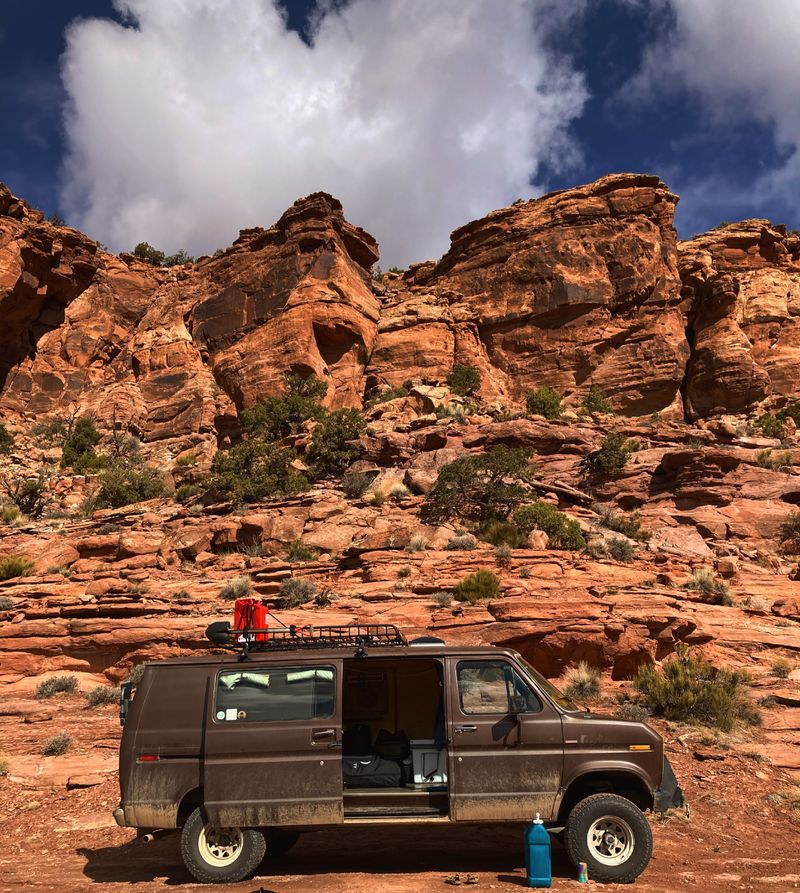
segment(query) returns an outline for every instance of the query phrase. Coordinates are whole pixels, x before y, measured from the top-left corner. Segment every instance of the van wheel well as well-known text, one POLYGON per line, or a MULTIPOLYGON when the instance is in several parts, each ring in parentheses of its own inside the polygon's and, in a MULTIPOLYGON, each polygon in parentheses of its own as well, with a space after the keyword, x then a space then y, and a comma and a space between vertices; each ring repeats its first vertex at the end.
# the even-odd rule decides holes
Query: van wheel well
POLYGON ((644 812, 653 807, 653 796, 641 779, 632 773, 621 771, 589 773, 579 777, 570 784, 562 799, 558 815, 558 824, 562 826, 577 803, 589 796, 600 793, 617 794, 631 801, 644 812))
POLYGON ((203 795, 200 788, 195 788, 184 795, 179 807, 177 817, 176 827, 182 828, 194 810, 203 805, 203 795))

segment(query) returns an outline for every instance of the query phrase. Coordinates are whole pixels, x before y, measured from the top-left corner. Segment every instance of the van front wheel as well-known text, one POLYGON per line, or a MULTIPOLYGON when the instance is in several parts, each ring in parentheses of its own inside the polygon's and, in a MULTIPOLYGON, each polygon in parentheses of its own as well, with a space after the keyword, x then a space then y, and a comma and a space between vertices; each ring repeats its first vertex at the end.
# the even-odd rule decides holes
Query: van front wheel
POLYGON ((642 812, 634 803, 619 795, 600 793, 588 797, 579 802, 569 814, 564 831, 564 845, 571 860, 576 864, 586 862, 590 879, 605 882, 632 883, 646 867, 652 855, 652 835, 650 827, 642 812))
POLYGON ((181 836, 181 851, 185 866, 195 879, 204 883, 231 883, 239 881, 251 875, 264 857, 266 846, 264 835, 259 830, 235 827, 217 827, 205 824, 199 807, 193 811, 184 825, 181 836))

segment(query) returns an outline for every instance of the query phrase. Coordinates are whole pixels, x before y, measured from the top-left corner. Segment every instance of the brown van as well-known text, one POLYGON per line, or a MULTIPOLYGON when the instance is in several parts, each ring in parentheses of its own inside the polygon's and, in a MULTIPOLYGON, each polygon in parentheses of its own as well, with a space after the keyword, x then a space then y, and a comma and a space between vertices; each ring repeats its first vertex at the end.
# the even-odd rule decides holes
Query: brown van
MULTIPOLYGON (((514 651, 499 648, 456 646, 426 638, 408 643, 393 626, 359 626, 270 632, 268 641, 245 643, 242 652, 148 663, 134 696, 130 685, 123 686, 120 711, 124 727, 120 753, 121 804, 113 811, 117 824, 149 831, 182 827, 181 848, 186 867, 201 882, 235 882, 253 873, 265 856, 286 853, 301 831, 336 825, 423 822, 529 822, 538 812, 551 829, 563 829, 563 842, 572 861, 588 863, 591 879, 629 883, 644 870, 652 854, 652 835, 643 811, 683 805, 683 796, 664 753, 662 738, 645 724, 592 714, 574 704, 514 651)), ((235 640, 229 631, 209 628, 209 637, 218 644, 235 640)))

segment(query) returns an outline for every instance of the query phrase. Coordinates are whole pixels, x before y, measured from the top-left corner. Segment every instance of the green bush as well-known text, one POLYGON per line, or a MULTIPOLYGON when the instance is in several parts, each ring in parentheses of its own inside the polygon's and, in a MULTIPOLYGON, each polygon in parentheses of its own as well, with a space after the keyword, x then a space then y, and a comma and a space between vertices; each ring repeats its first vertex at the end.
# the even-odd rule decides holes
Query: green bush
POLYGON ((703 568, 694 571, 691 579, 685 584, 686 588, 698 591, 701 599, 704 603, 731 606, 733 602, 726 584, 717 578, 712 570, 703 568))
POLYGON ((253 591, 251 576, 246 574, 233 577, 224 584, 219 594, 219 598, 224 600, 231 601, 251 595, 253 591))
POLYGON ((481 527, 479 531, 479 536, 482 541, 489 543, 497 547, 503 546, 507 546, 511 548, 523 548, 527 543, 527 536, 521 532, 516 526, 507 522, 497 521, 491 521, 481 527))
POLYGON ((389 492, 389 498, 394 502, 399 504, 406 500, 411 494, 409 489, 405 484, 398 482, 393 484, 389 492))
POLYGON ((306 475, 294 468, 292 464, 296 459, 296 454, 290 449, 256 439, 240 442, 227 451, 217 451, 212 463, 212 475, 207 484, 207 493, 219 498, 233 499, 245 503, 265 499, 296 495, 309 489, 310 483, 306 475))
POLYGON ((452 392, 462 396, 467 396, 472 394, 480 387, 481 379, 479 371, 475 368, 467 365, 455 364, 452 371, 448 376, 446 380, 452 392))
POLYGON ((613 412, 613 408, 611 403, 605 396, 603 392, 598 386, 593 384, 587 393, 582 403, 582 410, 588 414, 609 414, 613 412))
POLYGON ((299 537, 288 544, 286 552, 286 557, 289 562, 306 562, 314 560, 318 557, 318 551, 306 545, 299 537))
POLYGON ((11 506, 5 506, 0 509, 0 523, 4 525, 12 525, 21 518, 21 513, 19 509, 16 505, 11 506))
POLYGON ((794 511, 781 526, 781 542, 790 550, 800 550, 800 511, 794 511))
POLYGON ((536 389, 528 391, 526 395, 526 410, 529 415, 541 415, 548 419, 556 419, 560 417, 562 412, 561 397, 555 389, 544 386, 536 389))
POLYGON ((638 449, 638 443, 617 432, 612 432, 606 436, 599 450, 587 459, 587 463, 591 469, 598 473, 609 476, 619 474, 625 467, 631 454, 638 449))
POLYGON ((771 671, 772 675, 778 678, 785 679, 790 676, 792 668, 791 663, 785 659, 779 659, 772 664, 771 671))
POLYGON ((412 573, 412 569, 409 565, 400 566, 397 570, 397 578, 404 579, 410 577, 412 573))
POLYGON ((32 571, 34 567, 34 562, 26 557, 18 555, 10 555, 0 560, 0 580, 7 580, 16 577, 29 575, 32 571))
POLYGON ((11 597, 2 595, 4 596, 0 596, 0 613, 11 611, 15 605, 11 597))
POLYGON ((98 455, 94 448, 100 440, 101 436, 96 427, 94 420, 88 417, 82 417, 77 419, 65 439, 62 447, 61 468, 72 467, 74 472, 80 474, 102 467, 105 458, 98 455))
POLYGON ((570 668, 565 675, 563 689, 564 694, 570 699, 577 702, 582 702, 595 699, 599 696, 601 688, 601 675, 599 670, 582 661, 575 667, 570 668))
POLYGON ((53 676, 39 683, 35 691, 35 697, 41 700, 50 698, 59 693, 66 693, 70 694, 76 691, 78 683, 77 677, 72 674, 64 674, 53 676))
POLYGON ((359 454, 359 446, 354 443, 362 434, 366 426, 365 420, 359 410, 350 408, 337 410, 321 418, 314 429, 307 457, 312 466, 316 477, 340 473, 357 459, 359 454))
POLYGON ((465 577, 454 589, 453 594, 456 601, 474 604, 482 600, 497 598, 500 593, 500 582, 498 577, 491 571, 483 569, 465 577))
POLYGON ((450 606, 453 600, 453 596, 452 592, 440 590, 435 592, 431 596, 431 601, 436 607, 445 608, 450 606))
POLYGON ((175 500, 183 504, 187 503, 205 491, 202 485, 198 483, 193 483, 191 484, 184 484, 178 487, 175 492, 175 500))
POLYGON ((287 389, 286 393, 268 397, 262 402, 242 412, 240 419, 244 430, 252 437, 261 437, 267 440, 277 440, 295 433, 305 421, 322 419, 326 412, 320 402, 327 392, 328 385, 313 375, 306 378, 288 372, 284 377, 287 389))
POLYGON ((765 437, 777 438, 780 436, 783 425, 781 420, 772 413, 766 412, 755 421, 755 426, 761 430, 765 437))
POLYGON ((496 547, 495 552, 495 560, 497 565, 502 568, 506 568, 510 566, 512 555, 512 549, 508 544, 503 544, 496 547))
POLYGON ((399 387, 387 387, 381 391, 375 390, 371 391, 365 404, 370 407, 397 399, 409 396, 412 385, 412 381, 408 381, 399 387))
POLYGON ((620 537, 612 537, 608 540, 607 547, 608 553, 614 560, 625 563, 632 561, 635 555, 635 550, 632 544, 627 539, 620 537))
POLYGON ((292 577, 282 581, 280 588, 279 593, 283 607, 290 608, 298 607, 315 599, 318 594, 317 588, 311 580, 297 577, 292 577))
POLYGON ((354 499, 360 498, 366 493, 370 486, 372 479, 370 475, 359 471, 347 470, 342 478, 342 488, 347 498, 354 499))
POLYGON ((15 477, 11 479, 4 479, 2 483, 7 496, 15 505, 21 513, 31 518, 39 518, 42 514, 46 505, 48 489, 48 479, 44 472, 32 477, 15 477))
POLYGON ((164 494, 164 483, 160 473, 157 469, 135 461, 116 459, 109 462, 99 475, 99 489, 96 495, 96 506, 116 508, 156 498, 164 494))
POLYGON ((531 461, 531 451, 523 448, 512 449, 505 446, 496 446, 479 455, 466 455, 442 467, 439 472, 436 483, 427 496, 421 511, 422 520, 431 523, 440 523, 453 518, 470 519, 480 524, 495 520, 505 520, 513 509, 529 495, 523 484, 533 479, 535 468, 531 461))
POLYGON ((14 436, 8 430, 4 423, 0 423, 0 453, 7 454, 13 449, 14 441, 14 436))
POLYGON ((616 716, 624 720, 638 722, 646 722, 651 715, 645 706, 634 701, 626 700, 621 703, 616 712, 616 716))
POLYGON ((183 264, 193 262, 194 258, 183 249, 178 250, 174 255, 166 255, 164 251, 158 249, 145 242, 141 242, 136 245, 133 251, 134 256, 141 260, 154 266, 163 267, 169 267, 183 264))
POLYGON ((85 693, 85 698, 87 703, 87 707, 92 708, 118 703, 119 698, 119 692, 116 687, 108 685, 100 685, 85 693))
POLYGON ((641 527, 640 513, 636 511, 627 516, 621 513, 616 513, 609 506, 593 505, 593 509, 599 516, 599 523, 604 527, 629 538, 642 542, 650 540, 650 533, 641 527))
POLYGON ((71 748, 73 741, 72 737, 66 733, 61 732, 45 741, 41 751, 43 756, 58 756, 66 754, 71 748))
POLYGON ((729 732, 738 720, 757 725, 758 715, 745 689, 749 679, 745 672, 716 668, 699 656, 682 647, 676 656, 664 662, 660 669, 650 666, 641 667, 633 682, 647 708, 654 714, 672 720, 712 725, 729 732))
POLYGON ((405 551, 410 552, 417 552, 424 551, 428 544, 426 538, 420 534, 416 534, 410 538, 408 543, 405 548, 405 551))
POLYGON ((554 549, 579 550, 585 547, 586 542, 581 532, 579 523, 548 503, 541 500, 537 500, 516 509, 512 517, 513 523, 526 540, 533 529, 541 530, 548 535, 548 547, 554 549))
POLYGON ((477 540, 475 536, 469 533, 461 533, 449 539, 445 546, 445 550, 458 551, 467 551, 474 550, 477 546, 477 540))
POLYGON ((124 680, 124 682, 132 684, 135 687, 141 682, 146 668, 146 663, 140 663, 132 666, 124 680))

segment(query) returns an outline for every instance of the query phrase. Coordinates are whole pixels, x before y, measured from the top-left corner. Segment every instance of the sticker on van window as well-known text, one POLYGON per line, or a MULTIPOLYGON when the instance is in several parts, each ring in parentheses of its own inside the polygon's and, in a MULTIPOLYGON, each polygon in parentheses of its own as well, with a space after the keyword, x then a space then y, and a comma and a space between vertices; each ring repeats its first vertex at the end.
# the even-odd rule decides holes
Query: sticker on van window
POLYGON ((225 719, 229 721, 237 719, 237 710, 234 706, 234 708, 227 708, 225 712, 225 719))
POLYGON ((221 710, 217 712, 216 717, 217 720, 224 720, 225 718, 225 710, 221 710))

